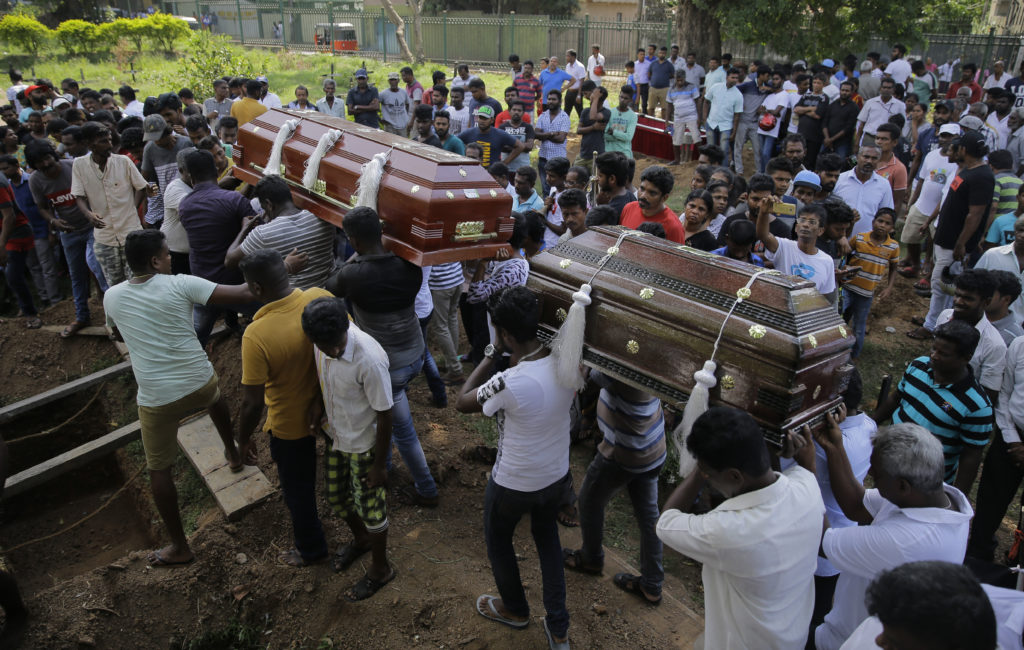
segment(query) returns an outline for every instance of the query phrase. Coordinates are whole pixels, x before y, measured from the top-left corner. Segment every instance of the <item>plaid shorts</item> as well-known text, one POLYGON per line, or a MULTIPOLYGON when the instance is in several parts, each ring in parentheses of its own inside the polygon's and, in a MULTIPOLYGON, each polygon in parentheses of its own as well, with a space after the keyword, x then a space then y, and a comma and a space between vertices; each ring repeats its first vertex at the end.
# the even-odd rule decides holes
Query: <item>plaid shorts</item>
POLYGON ((332 450, 327 451, 326 465, 327 500, 339 517, 344 518, 353 513, 357 514, 371 534, 382 532, 388 528, 386 501, 386 486, 371 488, 367 487, 364 482, 374 462, 375 453, 373 449, 362 453, 351 453, 332 450))

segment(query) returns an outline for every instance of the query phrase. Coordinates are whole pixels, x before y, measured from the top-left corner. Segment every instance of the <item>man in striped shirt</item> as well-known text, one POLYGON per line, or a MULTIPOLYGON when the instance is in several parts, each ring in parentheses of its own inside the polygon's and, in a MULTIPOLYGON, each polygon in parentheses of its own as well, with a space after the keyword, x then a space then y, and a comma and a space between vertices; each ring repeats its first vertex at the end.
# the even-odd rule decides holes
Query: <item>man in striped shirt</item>
POLYGON ((293 204, 290 189, 281 176, 273 175, 262 178, 256 188, 256 195, 268 221, 262 223, 257 217, 244 221, 237 236, 228 249, 225 259, 225 267, 236 268, 243 258, 260 249, 276 249, 285 259, 285 264, 292 286, 303 290, 313 287, 323 287, 334 265, 334 226, 305 210, 301 210, 293 204))
POLYGON ((428 328, 429 339, 440 349, 446 372, 444 379, 449 383, 463 383, 465 379, 461 362, 458 355, 459 331, 459 305, 464 277, 461 262, 451 262, 432 266, 429 278, 429 287, 433 300, 434 310, 428 328))
POLYGON ((664 417, 660 400, 595 371, 590 371, 590 379, 601 388, 597 410, 598 427, 603 436, 594 459, 588 469, 579 494, 580 521, 583 544, 579 550, 562 549, 566 568, 595 575, 601 575, 604 556, 602 545, 605 507, 610 499, 624 486, 628 490, 641 533, 641 576, 622 573, 615 575, 614 584, 651 604, 660 604, 664 573, 662 565, 663 545, 656 531, 659 516, 658 499, 658 478, 666 456, 664 417))
POLYGON ((973 483, 993 426, 993 408, 988 396, 971 371, 970 362, 980 339, 979 331, 964 321, 954 320, 936 327, 930 355, 911 360, 896 390, 883 401, 873 417, 877 423, 891 417, 894 424, 908 422, 917 424, 928 430, 942 443, 945 460, 945 482, 968 494, 973 483))

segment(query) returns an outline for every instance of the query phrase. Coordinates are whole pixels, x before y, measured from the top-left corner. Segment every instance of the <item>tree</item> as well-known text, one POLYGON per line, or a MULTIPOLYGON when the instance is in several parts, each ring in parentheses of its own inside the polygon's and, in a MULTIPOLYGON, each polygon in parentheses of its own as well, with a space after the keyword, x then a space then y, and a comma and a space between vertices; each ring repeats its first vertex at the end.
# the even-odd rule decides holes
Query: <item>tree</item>
MULTIPOLYGON (((395 9, 392 0, 381 0, 385 11, 391 21, 396 27, 396 38, 400 47, 403 59, 407 61, 413 61, 414 57, 405 38, 405 22, 395 9)), ((386 32, 384 36, 386 39, 386 32)))
POLYGON ((51 37, 51 30, 33 17, 22 13, 12 13, 4 16, 0 21, 0 40, 29 54, 33 59, 37 58, 40 51, 51 37))
POLYGON ((103 29, 109 30, 110 35, 116 40, 124 39, 133 44, 137 53, 141 54, 143 47, 143 42, 147 35, 147 27, 145 23, 145 19, 140 19, 118 18, 112 22, 104 25, 103 29))
POLYGON ((144 33, 151 42, 165 52, 173 52, 175 41, 189 36, 191 31, 187 24, 182 20, 169 14, 157 12, 142 20, 145 24, 144 33))
POLYGON ((93 52, 98 44, 99 30, 97 25, 82 20, 72 19, 60 23, 54 31, 57 39, 69 57, 80 56, 93 52))
POLYGON ((425 60, 424 53, 422 30, 422 17, 424 6, 427 0, 405 0, 413 12, 413 46, 415 54, 415 63, 421 63, 425 60))
POLYGON ((698 61, 706 61, 712 56, 718 56, 721 51, 721 24, 718 14, 720 0, 681 0, 675 10, 675 30, 677 40, 683 53, 692 51, 696 53, 698 61))

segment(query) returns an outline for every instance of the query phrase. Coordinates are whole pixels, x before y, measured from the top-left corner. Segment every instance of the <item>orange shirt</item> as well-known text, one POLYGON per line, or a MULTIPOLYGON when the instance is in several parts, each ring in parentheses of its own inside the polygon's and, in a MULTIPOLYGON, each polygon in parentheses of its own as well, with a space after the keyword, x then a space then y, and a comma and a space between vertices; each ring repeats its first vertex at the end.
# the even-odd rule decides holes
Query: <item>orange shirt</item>
POLYGON ((647 217, 642 213, 639 202, 633 202, 624 206, 621 213, 620 224, 628 228, 637 229, 643 222, 652 222, 661 224, 665 230, 667 240, 680 244, 685 244, 685 231, 677 216, 666 205, 660 213, 652 217, 647 217))

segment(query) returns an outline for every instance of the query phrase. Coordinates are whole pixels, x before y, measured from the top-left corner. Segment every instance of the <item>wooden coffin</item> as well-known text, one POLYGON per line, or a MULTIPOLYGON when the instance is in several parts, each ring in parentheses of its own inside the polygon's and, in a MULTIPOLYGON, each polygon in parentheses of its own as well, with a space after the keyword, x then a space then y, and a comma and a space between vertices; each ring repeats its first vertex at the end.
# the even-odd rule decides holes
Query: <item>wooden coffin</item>
MULTIPOLYGON (((760 268, 639 233, 625 237, 618 250, 592 282, 592 305, 587 308, 584 363, 681 408, 694 385, 693 374, 710 358, 718 333, 740 290, 760 268)), ((745 409, 759 421, 770 440, 779 441, 781 432, 809 423, 814 427, 823 424, 825 412, 839 405, 850 375, 849 351, 855 340, 834 308, 808 281, 771 271, 757 278, 726 324, 716 358, 718 383, 711 393, 711 403, 745 409)), ((547 340, 556 332, 571 305, 571 294, 591 278, 608 249, 614 246, 622 227, 596 227, 531 259, 529 287, 539 293, 541 304, 541 337, 547 340)))
MULTIPOLYGON (((638 113, 638 123, 634 134, 632 149, 638 153, 665 160, 671 160, 675 158, 674 146, 672 142, 672 134, 669 130, 669 123, 664 120, 638 113)), ((695 161, 699 154, 698 149, 706 142, 706 137, 702 135, 700 139, 691 144, 691 156, 695 161)))
POLYGON ((474 160, 349 121, 313 112, 272 109, 241 127, 233 154, 235 177, 255 185, 262 176, 280 126, 290 118, 302 121, 284 146, 282 158, 283 177, 291 186, 295 204, 338 226, 354 201, 362 166, 379 152, 390 152, 379 189, 377 209, 382 220, 385 244, 396 254, 420 266, 491 257, 507 245, 512 233, 512 197, 474 160), (344 133, 321 160, 317 183, 311 191, 301 184, 308 160, 323 134, 334 128, 344 133))

